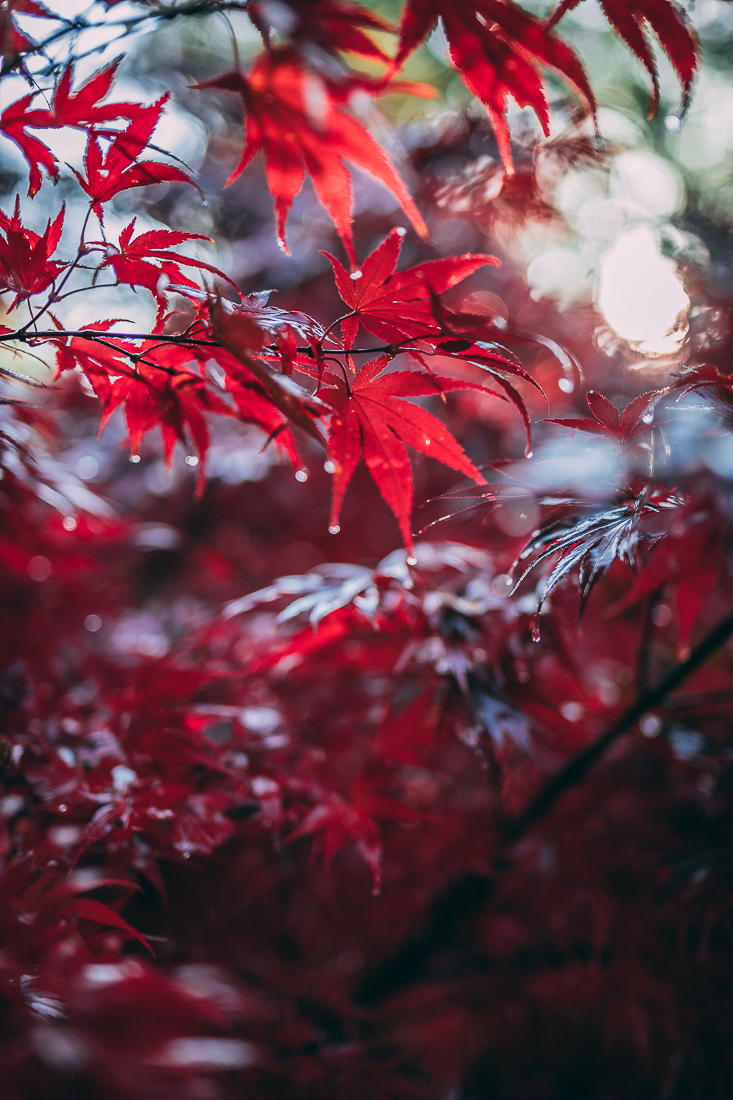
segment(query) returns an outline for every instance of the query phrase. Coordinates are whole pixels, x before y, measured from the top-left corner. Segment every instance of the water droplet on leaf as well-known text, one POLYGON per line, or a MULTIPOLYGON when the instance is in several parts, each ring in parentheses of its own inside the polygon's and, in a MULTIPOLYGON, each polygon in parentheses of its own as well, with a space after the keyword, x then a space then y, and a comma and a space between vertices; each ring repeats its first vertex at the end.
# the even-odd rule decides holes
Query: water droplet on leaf
POLYGON ((141 459, 139 454, 131 454, 129 457, 129 461, 134 464, 140 463, 141 459))
POLYGON ((339 533, 340 531, 340 526, 338 525, 332 525, 328 527, 329 533, 330 533, 334 535, 339 533))
POLYGON ((336 471, 336 463, 329 459, 324 464, 324 469, 326 473, 330 474, 334 474, 336 471))
POLYGON ((307 470, 303 468, 296 471, 295 474, 295 478, 298 482, 303 483, 308 480, 308 474, 307 470))

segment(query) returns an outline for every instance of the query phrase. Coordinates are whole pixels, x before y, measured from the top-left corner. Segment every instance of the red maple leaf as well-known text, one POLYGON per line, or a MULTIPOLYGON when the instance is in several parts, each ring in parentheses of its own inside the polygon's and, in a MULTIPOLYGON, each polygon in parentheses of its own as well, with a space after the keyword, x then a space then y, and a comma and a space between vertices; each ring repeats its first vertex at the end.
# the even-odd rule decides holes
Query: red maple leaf
POLYGON ((341 326, 346 348, 352 348, 361 322, 370 333, 393 344, 440 333, 441 327, 433 314, 432 297, 452 287, 486 264, 498 265, 499 261, 494 256, 468 254, 425 262, 395 274, 404 231, 398 228, 393 230, 381 245, 371 253, 359 270, 350 275, 338 260, 326 253, 334 268, 337 288, 342 299, 352 312, 342 319, 341 326))
POLYGON ((549 110, 538 67, 545 67, 556 71, 575 87, 591 108, 595 111, 595 99, 582 64, 573 50, 550 31, 541 20, 525 11, 510 0, 408 0, 402 17, 400 46, 393 67, 398 68, 405 59, 433 30, 439 17, 443 22, 452 60, 470 89, 486 106, 496 133, 502 157, 509 173, 513 173, 513 163, 506 119, 507 97, 511 95, 521 107, 530 107, 536 112, 545 134, 549 134, 549 110))
POLYGON ((489 393, 484 387, 464 380, 441 377, 434 374, 398 371, 381 374, 391 358, 382 355, 365 365, 353 380, 342 379, 329 371, 325 377, 329 387, 320 390, 320 397, 333 411, 330 422, 329 450, 335 466, 330 524, 332 529, 337 529, 343 497, 362 454, 379 491, 397 518, 405 544, 411 553, 413 548, 410 524, 413 492, 412 474, 406 444, 444 463, 481 484, 484 479, 446 427, 430 412, 404 398, 429 396, 464 389, 473 389, 489 393))
POLYGON ((168 97, 164 95, 157 103, 141 109, 140 115, 131 121, 124 131, 120 132, 103 155, 96 133, 90 133, 84 163, 86 176, 74 170, 79 184, 89 197, 91 206, 101 223, 103 219, 102 205, 124 190, 162 182, 177 182, 192 183, 188 174, 176 166, 163 162, 137 159, 148 144, 168 97))
MULTIPOLYGON (((146 433, 157 426, 161 427, 166 461, 171 462, 175 443, 179 441, 188 449, 192 443, 199 460, 198 492, 202 492, 205 478, 205 459, 210 439, 204 411, 231 416, 231 409, 208 388, 205 378, 188 368, 185 364, 195 362, 194 357, 187 348, 176 345, 163 345, 153 337, 132 345, 110 335, 103 344, 90 337, 74 336, 67 342, 57 340, 59 373, 77 365, 81 367, 104 408, 99 431, 103 430, 112 413, 119 407, 124 407, 132 453, 136 454, 146 433)), ((104 326, 94 326, 97 331, 104 326)))
POLYGON ((593 418, 584 417, 576 418, 550 418, 544 422, 551 423, 595 434, 607 435, 621 442, 627 442, 648 429, 652 421, 652 416, 645 420, 650 405, 659 395, 658 391, 650 391, 637 395, 625 408, 622 413, 601 393, 591 390, 585 396, 593 418))
POLYGON ((324 793, 321 800, 307 814, 296 828, 286 839, 286 844, 307 835, 318 837, 318 846, 322 849, 325 871, 329 873, 333 858, 343 846, 352 842, 372 872, 374 896, 380 892, 382 848, 380 832, 375 819, 389 820, 415 823, 420 816, 413 808, 394 798, 382 794, 380 789, 385 777, 379 772, 373 776, 361 774, 351 783, 348 798, 335 792, 324 793))
POLYGON ((381 181, 396 197, 418 233, 426 237, 427 228, 405 185, 386 153, 357 119, 345 109, 349 93, 357 88, 363 91, 369 82, 361 79, 339 87, 320 73, 308 68, 293 48, 281 48, 266 53, 258 59, 247 77, 235 70, 195 86, 228 90, 242 95, 246 116, 245 146, 239 163, 227 182, 236 180, 259 151, 264 151, 268 183, 275 200, 279 242, 286 252, 285 222, 291 206, 305 179, 306 170, 311 175, 317 195, 333 220, 351 259, 355 262, 352 233, 352 198, 350 173, 344 161, 351 162, 381 181))
POLYGON ((132 286, 144 286, 151 292, 158 305, 158 321, 167 303, 167 289, 173 283, 176 291, 185 294, 189 289, 201 294, 201 287, 182 273, 181 265, 207 271, 237 287, 223 272, 208 263, 169 251, 173 247, 192 240, 212 240, 204 235, 168 230, 153 230, 141 234, 133 240, 133 235, 136 219, 133 219, 120 234, 118 249, 106 242, 95 242, 90 246, 105 249, 105 258, 100 266, 100 270, 107 266, 112 266, 118 282, 132 286))
POLYGON ((27 129, 45 129, 69 126, 87 130, 99 124, 120 118, 133 119, 143 116, 150 109, 138 104, 123 102, 103 105, 99 103, 109 92, 120 62, 119 58, 88 79, 76 92, 72 92, 73 76, 73 63, 66 67, 55 89, 50 108, 30 109, 39 92, 33 92, 21 98, 9 106, 0 117, 0 129, 20 147, 30 166, 29 181, 29 195, 34 196, 40 188, 42 182, 41 165, 53 179, 58 179, 58 163, 56 158, 38 138, 27 133, 27 129))
POLYGON ((705 365, 688 371, 679 376, 669 387, 670 391, 680 391, 680 397, 689 392, 704 391, 718 399, 729 408, 733 408, 733 376, 722 374, 716 365, 705 365))
POLYGON ((38 0, 4 0, 0 7, 0 52, 6 64, 26 52, 37 48, 37 44, 25 34, 19 30, 13 18, 14 14, 23 14, 52 19, 57 18, 54 14, 46 9, 38 0))
MULTIPOLYGON (((649 112, 652 117, 658 109, 660 92, 657 65, 647 35, 647 24, 654 32, 677 73, 683 89, 683 110, 688 106, 693 81, 699 61, 699 50, 696 38, 689 26, 684 11, 671 0, 601 0, 601 8, 616 32, 646 68, 652 78, 652 93, 649 112)), ((549 27, 555 25, 567 11, 573 10, 582 0, 560 0, 548 22, 549 27)))
POLYGON ((67 266, 64 262, 50 259, 60 241, 65 211, 63 207, 53 222, 49 221, 42 236, 22 225, 20 218, 20 196, 17 195, 13 217, 9 217, 0 210, 0 229, 4 235, 4 239, 0 237, 0 292, 10 291, 17 295, 8 310, 12 311, 19 303, 33 295, 41 292, 51 285, 61 270, 67 266))
POLYGON ((296 3, 284 4, 277 8, 256 0, 248 6, 248 13, 268 45, 271 28, 287 35, 292 41, 314 43, 327 50, 353 53, 379 60, 386 60, 386 56, 362 29, 390 31, 392 27, 360 5, 349 0, 300 0, 296 3))

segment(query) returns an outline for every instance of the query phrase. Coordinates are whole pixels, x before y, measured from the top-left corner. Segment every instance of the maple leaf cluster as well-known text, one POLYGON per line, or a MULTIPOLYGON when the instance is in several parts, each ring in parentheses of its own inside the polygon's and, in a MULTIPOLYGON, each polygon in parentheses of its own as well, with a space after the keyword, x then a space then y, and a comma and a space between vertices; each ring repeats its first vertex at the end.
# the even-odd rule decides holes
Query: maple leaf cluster
MULTIPOLYGON (((508 0, 406 0, 398 28, 353 0, 138 5, 108 19, 125 33, 195 16, 249 18, 264 44, 253 63, 198 80, 190 94, 238 95, 244 115, 243 148, 228 185, 262 152, 280 246, 287 252, 286 223, 307 176, 336 230, 328 279, 276 306, 265 289, 245 294, 206 250, 211 238, 139 214, 119 220, 118 196, 155 186, 166 196, 197 185, 193 172, 155 143, 169 95, 148 104, 114 99, 120 59, 79 80, 86 17, 67 19, 33 0, 0 1, 1 76, 26 77, 31 88, 3 108, 0 129, 28 161, 28 197, 38 205, 59 180, 85 212, 77 222, 49 197, 40 224, 20 194, 0 217, 0 293, 6 296, 0 407, 0 896, 0 1074, 3 1100, 147 1100, 495 1098, 727 1097, 733 1080, 730 1036, 733 623, 729 445, 733 378, 701 353, 653 389, 618 400, 583 384, 577 361, 548 333, 534 337, 499 314, 462 308, 460 296, 500 263, 491 253, 437 256, 428 225, 374 119, 381 95, 433 95, 433 89, 396 79, 411 55, 441 24, 454 68, 487 111, 506 170, 505 210, 526 206, 530 193, 513 181, 508 98, 551 124, 542 70, 558 75, 593 117, 596 98, 582 62, 557 29, 575 0, 543 19, 508 0), (614 455, 616 475, 585 493, 554 482, 532 441, 577 439, 576 432, 614 455), (354 229, 351 168, 388 190, 414 231, 375 218, 369 250, 354 229), (207 476, 207 462, 232 439, 255 441, 269 476, 240 485, 207 476), (693 398, 707 418, 701 462, 654 465, 693 398), (150 325, 89 311, 87 324, 72 324, 68 298, 104 287, 123 303, 138 290, 150 325), (431 496, 461 538, 416 536, 415 500, 431 496), (67 176, 48 132, 81 131, 86 152, 67 176), (562 409, 547 409, 541 379, 566 382, 562 409), (55 365, 47 384, 26 372, 32 356, 55 365), (133 466, 92 436, 116 433, 133 466), (106 465, 78 454, 81 439, 106 465), (167 462, 172 489, 154 480, 167 462)), ((686 108, 699 59, 696 37, 673 0, 603 0, 603 14, 652 77, 652 110, 660 99, 654 33, 679 79, 686 108)))

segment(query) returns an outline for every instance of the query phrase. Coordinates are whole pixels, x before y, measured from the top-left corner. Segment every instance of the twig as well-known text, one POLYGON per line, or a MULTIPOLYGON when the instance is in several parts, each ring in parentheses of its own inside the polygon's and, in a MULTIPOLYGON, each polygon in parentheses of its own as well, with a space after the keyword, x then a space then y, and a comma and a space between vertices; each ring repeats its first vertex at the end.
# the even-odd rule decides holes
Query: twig
POLYGON ((675 689, 733 635, 733 613, 721 622, 685 660, 674 668, 658 685, 643 692, 635 703, 599 738, 575 757, 542 788, 520 815, 506 823, 501 835, 494 863, 496 870, 493 875, 468 874, 450 885, 434 900, 423 932, 405 941, 394 955, 365 978, 355 991, 355 1001, 365 1005, 375 1004, 417 979, 430 957, 447 944, 459 927, 479 913, 496 888, 498 872, 511 867, 511 848, 549 814, 565 793, 582 781, 613 744, 648 711, 660 706, 675 689))
MULTIPOLYGON (((143 23, 154 20, 171 21, 181 16, 191 16, 213 14, 224 12, 245 12, 247 8, 246 0, 195 0, 179 7, 146 12, 128 19, 105 22, 106 27, 120 27, 124 29, 125 34, 131 34, 143 23)), ((80 34, 89 29, 96 29, 98 24, 91 23, 82 17, 71 20, 65 20, 63 26, 49 35, 46 39, 7 59, 0 69, 0 79, 22 66, 28 57, 39 54, 69 35, 80 34)), ((88 52, 96 52, 110 44, 106 42, 88 52)), ((55 68, 54 63, 50 62, 50 69, 55 68)))

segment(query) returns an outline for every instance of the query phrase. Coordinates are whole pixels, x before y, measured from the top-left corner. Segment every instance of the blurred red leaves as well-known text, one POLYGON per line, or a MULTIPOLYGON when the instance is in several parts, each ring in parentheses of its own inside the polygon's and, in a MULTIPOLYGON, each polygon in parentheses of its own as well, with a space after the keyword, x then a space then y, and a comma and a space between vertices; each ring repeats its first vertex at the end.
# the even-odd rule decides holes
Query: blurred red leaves
POLYGON ((549 135, 549 110, 538 67, 549 68, 560 74, 580 94, 591 111, 595 111, 595 97, 580 59, 570 47, 552 32, 544 22, 509 0, 408 0, 404 8, 400 32, 400 44, 394 66, 400 66, 407 57, 431 33, 440 17, 448 40, 452 60, 468 87, 487 107, 507 171, 513 173, 513 161, 506 117, 508 95, 513 97, 520 107, 531 107, 536 113, 545 134, 549 135))
MULTIPOLYGON (((692 86, 699 63, 699 46, 684 10, 672 0, 603 0, 601 7, 614 30, 646 68, 652 80, 652 91, 649 114, 653 117, 659 106, 660 91, 657 65, 647 34, 647 25, 656 35, 683 86, 682 107, 685 111, 689 103, 692 86)), ((565 13, 577 7, 581 0, 560 0, 548 21, 553 27, 565 13)))
POLYGON ((344 161, 351 162, 371 174, 393 193, 420 235, 427 236, 425 223, 387 153, 347 108, 351 94, 365 88, 362 80, 338 85, 324 74, 307 67, 299 54, 288 46, 266 52, 255 64, 247 77, 236 71, 201 83, 197 87, 232 91, 242 96, 246 117, 245 144, 239 163, 229 179, 229 184, 238 178, 258 152, 264 151, 268 184, 275 201, 279 242, 287 253, 285 224, 292 203, 304 182, 306 171, 311 175, 317 195, 333 220, 351 259, 355 263, 352 229, 352 198, 350 173, 344 161))

